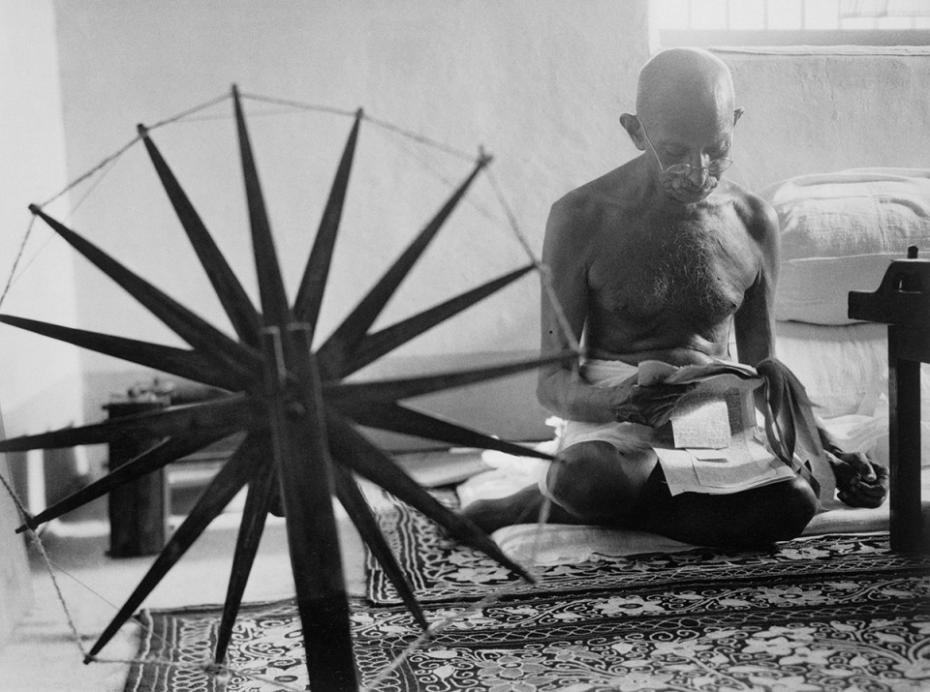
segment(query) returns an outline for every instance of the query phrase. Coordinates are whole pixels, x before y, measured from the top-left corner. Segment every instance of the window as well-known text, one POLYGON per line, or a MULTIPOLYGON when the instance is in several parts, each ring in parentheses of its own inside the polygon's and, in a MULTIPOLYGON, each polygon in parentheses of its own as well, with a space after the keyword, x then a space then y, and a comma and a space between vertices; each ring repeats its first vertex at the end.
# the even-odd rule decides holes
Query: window
POLYGON ((925 0, 650 0, 652 20, 659 33, 662 46, 687 45, 827 45, 850 44, 881 45, 930 45, 930 3, 925 0))

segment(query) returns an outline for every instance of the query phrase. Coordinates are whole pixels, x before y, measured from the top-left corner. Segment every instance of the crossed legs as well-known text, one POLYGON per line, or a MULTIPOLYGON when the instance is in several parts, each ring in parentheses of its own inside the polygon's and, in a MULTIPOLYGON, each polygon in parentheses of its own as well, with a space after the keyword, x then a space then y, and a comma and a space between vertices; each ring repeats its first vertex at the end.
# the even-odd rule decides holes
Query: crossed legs
MULTIPOLYGON (((687 493, 671 496, 654 451, 647 449, 620 451, 607 442, 582 442, 565 449, 549 470, 546 480, 547 493, 553 500, 548 521, 555 523, 580 523, 631 528, 648 531, 693 544, 729 547, 747 547, 765 545, 799 535, 815 513, 818 505, 816 496, 807 483, 797 478, 726 495, 687 493)), ((475 502, 464 510, 465 514, 489 533, 505 525, 534 522, 545 500, 538 486, 531 486, 505 498, 475 502)))

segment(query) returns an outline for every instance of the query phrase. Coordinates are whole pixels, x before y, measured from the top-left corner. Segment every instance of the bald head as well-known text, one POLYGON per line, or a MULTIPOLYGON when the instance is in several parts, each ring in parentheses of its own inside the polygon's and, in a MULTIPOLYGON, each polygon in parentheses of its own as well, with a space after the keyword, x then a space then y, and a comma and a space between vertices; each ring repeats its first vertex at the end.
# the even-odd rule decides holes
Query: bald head
POLYGON ((657 117, 665 117, 698 112, 708 113, 715 112, 722 118, 731 118, 734 110, 734 92, 731 74, 726 64, 718 58, 705 50, 690 48, 676 48, 660 52, 648 61, 641 70, 638 83, 636 104, 637 114, 648 122, 657 117))

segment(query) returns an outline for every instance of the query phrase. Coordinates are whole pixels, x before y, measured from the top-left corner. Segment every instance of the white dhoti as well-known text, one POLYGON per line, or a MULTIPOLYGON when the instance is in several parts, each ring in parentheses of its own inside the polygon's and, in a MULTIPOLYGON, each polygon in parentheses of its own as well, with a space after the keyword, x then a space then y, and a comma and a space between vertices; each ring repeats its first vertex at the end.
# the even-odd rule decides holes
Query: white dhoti
MULTIPOLYGON (((596 441, 607 442, 623 453, 652 450, 657 454, 672 496, 684 492, 696 492, 712 494, 727 494, 794 477, 794 472, 767 449, 762 431, 754 426, 734 441, 739 447, 738 453, 716 455, 693 449, 678 449, 659 442, 655 429, 650 426, 625 421, 619 422, 593 423, 567 420, 562 425, 559 437, 561 450, 575 444, 596 441)), ((589 360, 582 364, 584 378, 597 387, 614 387, 637 375, 638 367, 619 361, 589 360)), ((751 391, 742 392, 744 397, 751 397, 751 391)))
MULTIPOLYGON (((562 448, 583 442, 598 441, 608 442, 619 450, 640 450, 653 448, 655 431, 651 426, 624 421, 618 422, 594 423, 570 420, 565 420, 561 429, 560 440, 562 448)), ((597 387, 607 388, 616 386, 637 375, 638 367, 621 361, 609 360, 587 360, 581 365, 583 375, 587 381, 597 387)))

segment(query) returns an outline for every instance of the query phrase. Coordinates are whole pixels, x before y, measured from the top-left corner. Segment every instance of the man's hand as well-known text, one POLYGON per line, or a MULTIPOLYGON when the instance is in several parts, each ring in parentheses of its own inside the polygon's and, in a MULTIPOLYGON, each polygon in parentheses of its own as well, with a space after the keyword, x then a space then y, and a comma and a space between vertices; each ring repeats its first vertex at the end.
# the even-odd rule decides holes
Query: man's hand
POLYGON ((694 384, 676 385, 658 384, 646 386, 636 384, 636 375, 617 386, 618 400, 614 407, 615 418, 619 421, 625 421, 659 427, 668 421, 669 417, 680 398, 694 388, 694 384))
POLYGON ((874 508, 882 504, 888 492, 888 472, 884 467, 870 462, 865 454, 858 452, 846 452, 834 447, 825 451, 837 481, 838 498, 848 506, 874 508))

